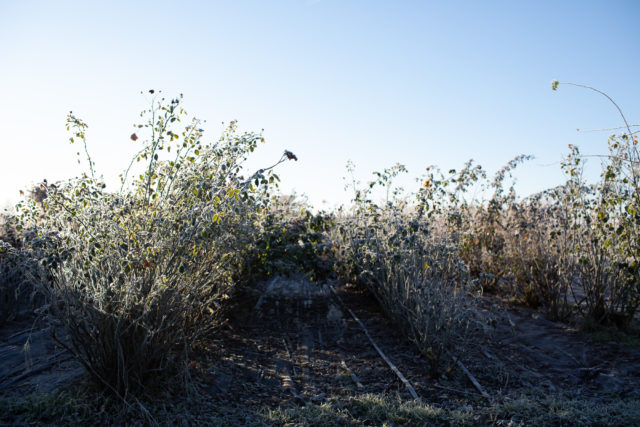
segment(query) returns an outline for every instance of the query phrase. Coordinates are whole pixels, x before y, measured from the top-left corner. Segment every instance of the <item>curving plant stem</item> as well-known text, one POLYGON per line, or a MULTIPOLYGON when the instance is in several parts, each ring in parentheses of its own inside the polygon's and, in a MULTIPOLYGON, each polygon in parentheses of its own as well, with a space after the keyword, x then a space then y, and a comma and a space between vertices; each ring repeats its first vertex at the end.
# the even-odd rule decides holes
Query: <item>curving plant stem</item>
MULTIPOLYGON (((609 100, 615 107, 618 111, 624 123, 627 130, 627 132, 633 143, 633 133, 629 124, 622 110, 618 104, 606 93, 602 91, 591 86, 576 83, 568 82, 562 82, 554 81, 552 84, 552 89, 556 90, 557 86, 561 84, 584 88, 595 92, 600 94, 609 100)), ((632 143, 633 150, 637 160, 640 156, 634 144, 632 143)))

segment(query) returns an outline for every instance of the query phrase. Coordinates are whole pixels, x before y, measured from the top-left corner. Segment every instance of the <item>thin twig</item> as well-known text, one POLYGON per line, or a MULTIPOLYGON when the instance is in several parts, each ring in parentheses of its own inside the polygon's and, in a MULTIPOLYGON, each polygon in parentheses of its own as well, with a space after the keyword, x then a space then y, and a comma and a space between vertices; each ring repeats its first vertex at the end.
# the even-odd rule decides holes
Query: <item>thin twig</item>
POLYGON ((572 354, 565 350, 560 348, 558 348, 558 350, 570 358, 575 362, 577 366, 581 367, 583 366, 585 366, 576 359, 572 354))
MULTIPOLYGON (((579 132, 584 133, 598 132, 613 131, 622 129, 626 129, 626 126, 620 126, 618 127, 609 128, 593 129, 575 129, 579 132)), ((640 127, 640 125, 634 124, 630 124, 629 127, 630 128, 636 127, 640 127)), ((636 133, 638 132, 633 132, 636 133)))
POLYGON ((482 348, 482 352, 487 358, 495 360, 499 362, 501 361, 495 356, 487 351, 486 349, 482 348))

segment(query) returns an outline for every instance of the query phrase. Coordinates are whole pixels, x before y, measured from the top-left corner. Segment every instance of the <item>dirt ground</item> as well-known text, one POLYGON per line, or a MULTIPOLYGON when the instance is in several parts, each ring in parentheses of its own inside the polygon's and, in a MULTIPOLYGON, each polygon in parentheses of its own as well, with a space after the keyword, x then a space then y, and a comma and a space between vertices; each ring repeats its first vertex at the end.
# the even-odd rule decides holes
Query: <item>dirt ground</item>
MULTIPOLYGON (((328 287, 298 279, 276 278, 262 284, 240 309, 234 312, 225 326, 204 345, 197 349, 190 363, 194 380, 218 407, 253 411, 263 408, 291 408, 321 403, 330 397, 380 392, 410 400, 409 390, 378 353, 357 321, 349 313, 349 309, 359 318, 377 345, 404 376, 422 400, 446 408, 456 408, 509 400, 529 389, 541 390, 545 393, 554 394, 569 390, 595 402, 603 396, 640 398, 640 351, 639 347, 613 342, 594 342, 569 325, 548 321, 542 314, 522 309, 507 311, 490 298, 481 298, 478 316, 486 318, 485 327, 477 328, 475 342, 461 358, 468 374, 452 362, 450 370, 437 378, 431 377, 428 362, 397 330, 383 315, 374 298, 354 285, 334 283, 337 296, 328 287), (472 377, 480 385, 485 395, 472 383, 472 377)), ((0 330, 0 395, 7 396, 36 392, 45 393, 83 379, 82 367, 53 341, 44 322, 28 318, 6 324, 0 330)))
MULTIPOLYGON (((350 308, 363 323, 378 346, 407 379, 422 399, 440 405, 456 407, 465 402, 484 399, 469 377, 458 366, 438 378, 431 378, 428 363, 382 314, 377 303, 370 295, 354 286, 344 284, 336 289, 344 306, 329 291, 308 300, 292 299, 287 304, 277 299, 262 305, 261 310, 241 313, 201 357, 197 362, 206 367, 206 379, 212 397, 227 405, 239 400, 244 405, 294 405, 321 401, 326 396, 352 395, 356 393, 392 393, 404 398, 411 398, 408 390, 375 349, 357 322, 345 309, 350 308)), ((526 387, 543 387, 552 393, 578 388, 585 397, 597 397, 602 394, 633 395, 640 397, 640 350, 614 342, 596 344, 590 342, 576 330, 563 324, 548 321, 539 313, 522 310, 517 312, 500 310, 495 316, 490 314, 491 300, 483 300, 484 312, 494 325, 477 331, 477 344, 463 356, 463 364, 492 399, 502 399, 526 387)))
POLYGON ((69 353, 53 341, 48 326, 41 320, 30 318, 5 324, 0 331, 0 395, 17 395, 37 392, 42 393, 47 393, 77 381, 82 375, 83 371, 81 365, 73 359, 69 353))

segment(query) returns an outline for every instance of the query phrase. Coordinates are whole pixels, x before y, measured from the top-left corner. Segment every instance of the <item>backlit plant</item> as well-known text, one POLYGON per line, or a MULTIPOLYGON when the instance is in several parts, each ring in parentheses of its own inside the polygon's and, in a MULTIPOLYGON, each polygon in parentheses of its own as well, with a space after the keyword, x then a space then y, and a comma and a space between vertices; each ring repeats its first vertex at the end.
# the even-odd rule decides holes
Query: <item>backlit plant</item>
POLYGON ((47 196, 38 203, 27 199, 19 205, 21 230, 34 233, 31 243, 39 242, 45 251, 44 260, 53 277, 53 284, 46 288, 51 316, 70 338, 61 340, 82 363, 98 382, 125 400, 131 395, 153 390, 153 386, 178 378, 178 384, 189 385, 187 362, 190 347, 219 324, 227 300, 233 295, 237 280, 248 265, 245 255, 254 244, 257 220, 278 180, 272 169, 289 158, 285 153, 278 162, 244 179, 241 175, 244 161, 263 139, 259 133, 238 133, 235 121, 227 127, 218 141, 206 145, 198 119, 185 122, 187 116, 182 107, 182 96, 168 101, 151 91, 151 108, 141 113, 144 120, 130 137, 142 146, 122 175, 120 192, 110 192, 96 175, 86 142, 86 124, 70 113, 67 126, 73 133, 71 143, 82 143, 89 169, 83 176, 61 183, 41 185, 47 196))

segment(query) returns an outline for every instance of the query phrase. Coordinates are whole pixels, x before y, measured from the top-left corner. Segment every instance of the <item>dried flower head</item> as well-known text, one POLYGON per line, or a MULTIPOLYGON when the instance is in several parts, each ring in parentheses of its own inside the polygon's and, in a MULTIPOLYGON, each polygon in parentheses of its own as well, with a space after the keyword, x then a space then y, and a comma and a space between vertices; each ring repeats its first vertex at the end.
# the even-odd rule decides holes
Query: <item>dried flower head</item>
POLYGON ((297 161, 298 160, 297 156, 293 153, 285 149, 284 154, 289 160, 293 160, 297 161))

